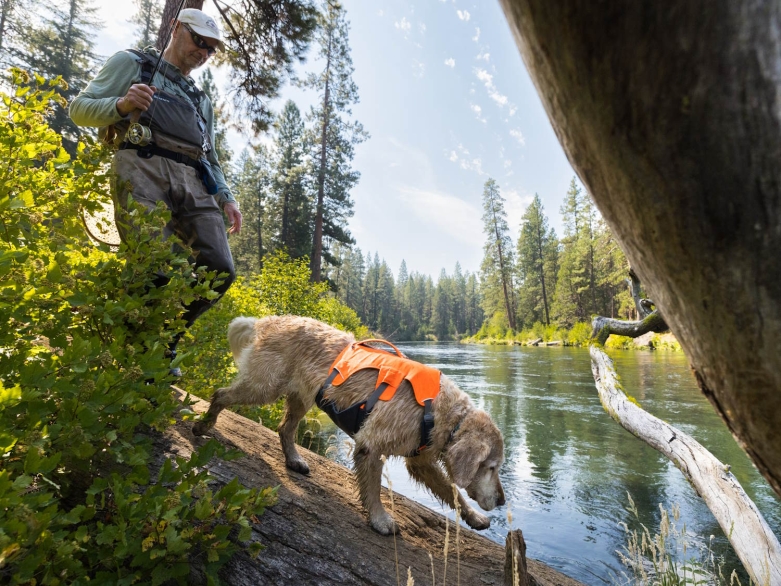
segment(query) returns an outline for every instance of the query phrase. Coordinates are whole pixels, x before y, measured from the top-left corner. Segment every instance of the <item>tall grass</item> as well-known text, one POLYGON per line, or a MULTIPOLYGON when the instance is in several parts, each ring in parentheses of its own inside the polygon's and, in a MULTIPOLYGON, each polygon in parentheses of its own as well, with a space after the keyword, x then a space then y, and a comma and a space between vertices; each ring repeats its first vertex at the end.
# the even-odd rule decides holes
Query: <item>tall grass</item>
POLYGON ((640 529, 630 530, 626 523, 621 523, 627 538, 627 542, 622 551, 616 551, 623 564, 630 570, 631 574, 622 573, 623 581, 617 583, 624 586, 743 586, 735 570, 728 577, 724 576, 724 559, 714 555, 712 547, 714 536, 710 536, 705 545, 698 539, 688 533, 684 522, 679 528, 680 512, 678 505, 673 505, 669 512, 660 504, 661 519, 658 533, 653 534, 640 520, 636 506, 631 496, 627 494, 629 503, 627 510, 632 513, 640 525, 640 529))

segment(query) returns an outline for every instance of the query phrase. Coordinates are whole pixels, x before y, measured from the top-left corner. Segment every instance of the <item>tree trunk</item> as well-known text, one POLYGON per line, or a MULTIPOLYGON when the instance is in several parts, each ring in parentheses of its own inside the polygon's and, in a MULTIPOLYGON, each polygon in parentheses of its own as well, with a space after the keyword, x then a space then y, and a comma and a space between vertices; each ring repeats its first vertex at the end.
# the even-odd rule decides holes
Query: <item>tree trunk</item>
MULTIPOLYGON (((395 493, 392 511, 388 490, 382 489, 382 501, 401 527, 401 533, 394 538, 380 535, 372 530, 361 506, 349 471, 342 466, 299 447, 311 467, 311 475, 304 476, 286 469, 277 434, 259 424, 225 410, 211 435, 224 444, 242 450, 248 456, 234 461, 212 461, 208 466, 215 483, 209 489, 216 490, 236 477, 246 487, 279 486, 277 502, 252 524, 252 540, 266 546, 256 559, 241 551, 223 567, 219 575, 225 584, 236 586, 290 586, 396 586, 397 571, 404 577, 409 567, 417 584, 429 584, 432 577, 432 565, 437 584, 442 583, 444 561, 445 517, 395 493)), ((502 584, 505 554, 502 546, 464 527, 460 528, 460 552, 454 543, 455 531, 451 525, 449 533, 448 574, 455 577, 458 556, 460 560, 461 584, 502 584)), ((157 439, 158 466, 167 458, 177 455, 187 457, 205 440, 192 436, 190 422, 179 422, 157 439)), ((582 586, 577 582, 534 560, 528 560, 528 571, 540 585, 582 586)), ((208 408, 208 403, 196 399, 193 409, 201 413, 208 408)), ((198 575, 191 577, 191 583, 198 583, 198 575)), ((185 392, 176 390, 181 400, 185 392)))
POLYGON ((781 2, 717 0, 615 0, 611 2, 552 2, 548 0, 500 0, 518 45, 563 149, 692 363, 700 387, 775 491, 781 496, 781 193, 781 8, 781 2))
POLYGON ((611 417, 623 427, 671 460, 703 499, 721 527, 750 576, 754 584, 781 584, 781 546, 759 511, 726 466, 717 459, 693 438, 648 413, 628 399, 617 379, 613 364, 609 357, 593 344, 590 349, 593 374, 602 404, 611 417))
POLYGON ((329 28, 329 37, 325 78, 325 84, 323 104, 323 117, 321 135, 320 167, 318 175, 318 192, 311 264, 311 280, 318 283, 321 278, 321 265, 323 230, 324 196, 327 156, 327 136, 329 117, 330 96, 329 91, 332 36, 332 30, 329 28))
MULTIPOLYGON (((161 19, 161 23, 158 32, 155 46, 161 52, 165 50, 168 41, 169 31, 173 31, 172 26, 174 22, 182 0, 166 0, 161 19)), ((183 8, 191 8, 202 9, 204 4, 204 0, 184 0, 183 8)))
POLYGON ((545 270, 545 262, 542 244, 543 235, 540 229, 542 220, 540 219, 537 224, 538 228, 538 241, 539 267, 539 273, 541 284, 544 307, 546 326, 550 325, 550 320, 547 297, 546 287, 544 274, 545 270))
POLYGON ((499 265, 505 303, 508 320, 511 330, 516 330, 514 309, 511 305, 509 299, 507 282, 502 251, 502 242, 499 231, 494 205, 492 200, 492 212, 494 219, 494 225, 496 237, 496 243, 499 260, 499 265))

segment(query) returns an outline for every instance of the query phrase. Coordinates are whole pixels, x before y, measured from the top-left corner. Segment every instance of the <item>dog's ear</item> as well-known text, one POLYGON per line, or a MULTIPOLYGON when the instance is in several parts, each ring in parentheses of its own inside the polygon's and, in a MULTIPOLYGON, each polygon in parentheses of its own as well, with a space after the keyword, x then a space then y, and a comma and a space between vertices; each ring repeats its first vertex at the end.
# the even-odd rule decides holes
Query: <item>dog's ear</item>
POLYGON ((448 450, 446 459, 452 479, 457 486, 464 487, 468 486, 473 480, 481 463, 487 458, 490 452, 490 446, 486 443, 476 437, 476 434, 470 434, 465 437, 460 439, 448 450))

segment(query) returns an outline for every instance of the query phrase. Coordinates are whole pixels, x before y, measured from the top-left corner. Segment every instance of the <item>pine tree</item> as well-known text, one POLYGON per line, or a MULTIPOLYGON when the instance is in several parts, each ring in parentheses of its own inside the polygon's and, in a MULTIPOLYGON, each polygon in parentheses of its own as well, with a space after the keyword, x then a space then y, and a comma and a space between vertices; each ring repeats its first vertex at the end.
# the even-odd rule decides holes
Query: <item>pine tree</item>
POLYGON ((272 246, 276 249, 284 249, 293 259, 308 255, 311 251, 313 214, 312 205, 307 188, 307 169, 305 161, 304 125, 295 102, 287 101, 274 126, 276 132, 275 145, 276 158, 271 183, 272 199, 269 206, 269 223, 273 227, 272 246))
POLYGON ((247 275, 260 272, 263 266, 262 257, 268 252, 267 247, 268 238, 265 214, 265 206, 268 195, 269 173, 269 151, 263 144, 250 150, 244 149, 240 155, 233 176, 232 190, 241 208, 243 217, 243 225, 240 233, 232 237, 231 248, 237 273, 247 275))
POLYGON ((525 325, 531 325, 539 320, 548 326, 551 322, 550 305, 555 287, 555 271, 558 255, 558 242, 554 231, 549 227, 540 198, 536 193, 533 201, 527 208, 522 218, 521 229, 517 246, 519 287, 520 294, 519 313, 525 325))
POLYGON ((30 34, 30 23, 35 21, 36 14, 40 6, 38 0, 0 0, 0 69, 4 70, 9 67, 17 65, 24 66, 23 59, 19 60, 23 53, 24 39, 30 34))
POLYGON ((481 277, 482 295, 485 312, 490 316, 503 308, 508 323, 511 329, 516 330, 515 309, 512 299, 514 266, 513 256, 503 199, 496 183, 492 178, 484 184, 483 201, 483 228, 486 240, 481 268, 481 277))
POLYGON ((158 31, 160 27, 163 8, 163 4, 156 0, 135 0, 137 11, 130 22, 137 25, 134 46, 140 50, 155 44, 158 31))
POLYGON ((227 131, 230 121, 226 106, 221 99, 219 91, 215 82, 211 68, 206 68, 202 73, 199 80, 199 87, 207 96, 211 102, 214 113, 214 148, 216 152, 217 158, 224 169, 228 168, 233 155, 227 139, 227 131))
POLYGON ((64 148, 74 156, 79 137, 88 131, 75 125, 70 119, 67 113, 66 104, 84 88, 92 76, 97 57, 93 51, 94 43, 94 33, 101 24, 95 19, 96 8, 92 6, 89 0, 69 0, 62 6, 48 5, 49 15, 43 18, 39 26, 30 26, 26 34, 18 56, 21 65, 33 72, 49 79, 60 75, 66 84, 57 91, 66 103, 56 106, 49 121, 51 127, 62 135, 64 148))
POLYGON ((596 312, 596 280, 594 272, 594 227, 596 220, 596 211, 589 195, 581 189, 573 177, 561 210, 564 232, 558 275, 558 284, 554 306, 554 313, 559 324, 568 328, 578 321, 588 321, 591 314, 596 312))
POLYGON ((303 87, 315 89, 319 95, 319 104, 311 110, 308 119, 312 125, 310 131, 313 150, 312 155, 317 194, 311 259, 312 281, 320 281, 323 261, 330 262, 334 259, 324 247, 324 242, 329 239, 345 243, 353 243, 352 238, 346 228, 346 221, 352 214, 353 203, 349 191, 359 180, 360 174, 349 167, 354 155, 354 146, 369 137, 359 122, 347 120, 351 114, 350 106, 358 101, 357 87, 352 80, 353 69, 348 38, 349 26, 343 9, 337 2, 329 0, 319 20, 317 39, 320 46, 319 56, 324 62, 324 68, 320 74, 311 73, 302 83, 303 87))

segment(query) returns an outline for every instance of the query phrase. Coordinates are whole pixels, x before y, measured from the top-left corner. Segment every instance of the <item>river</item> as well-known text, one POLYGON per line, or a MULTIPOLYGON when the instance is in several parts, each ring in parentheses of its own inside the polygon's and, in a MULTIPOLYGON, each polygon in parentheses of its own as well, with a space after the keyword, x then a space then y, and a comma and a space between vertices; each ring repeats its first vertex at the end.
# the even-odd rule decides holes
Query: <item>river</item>
MULTIPOLYGON (((399 348, 411 358, 440 369, 469 394, 475 404, 489 413, 504 435, 506 460, 500 472, 508 504, 488 513, 493 522, 484 535, 502 544, 509 529, 522 528, 527 545, 527 554, 587 584, 624 584, 630 572, 621 563, 617 552, 627 544, 622 522, 637 529, 640 522, 627 510, 629 493, 636 505, 640 521, 654 533, 658 531, 661 515, 659 507, 680 507, 679 529, 685 523, 690 542, 703 548, 713 534, 712 551, 725 559, 725 576, 740 564, 707 507, 672 463, 619 426, 603 411, 592 377, 588 350, 577 348, 541 348, 471 345, 452 343, 400 343, 399 348), (512 513, 512 528, 508 520, 508 507, 512 513)), ((777 535, 781 535, 781 503, 745 455, 697 387, 683 352, 610 351, 625 389, 649 412, 693 436, 730 468, 777 535)), ((393 490, 454 518, 452 511, 446 510, 424 490, 412 484, 401 460, 393 460, 386 468, 393 490)), ((324 428, 322 437, 332 436, 329 456, 349 465, 346 437, 334 428, 324 428)), ((749 583, 741 571, 744 586, 749 583)))

